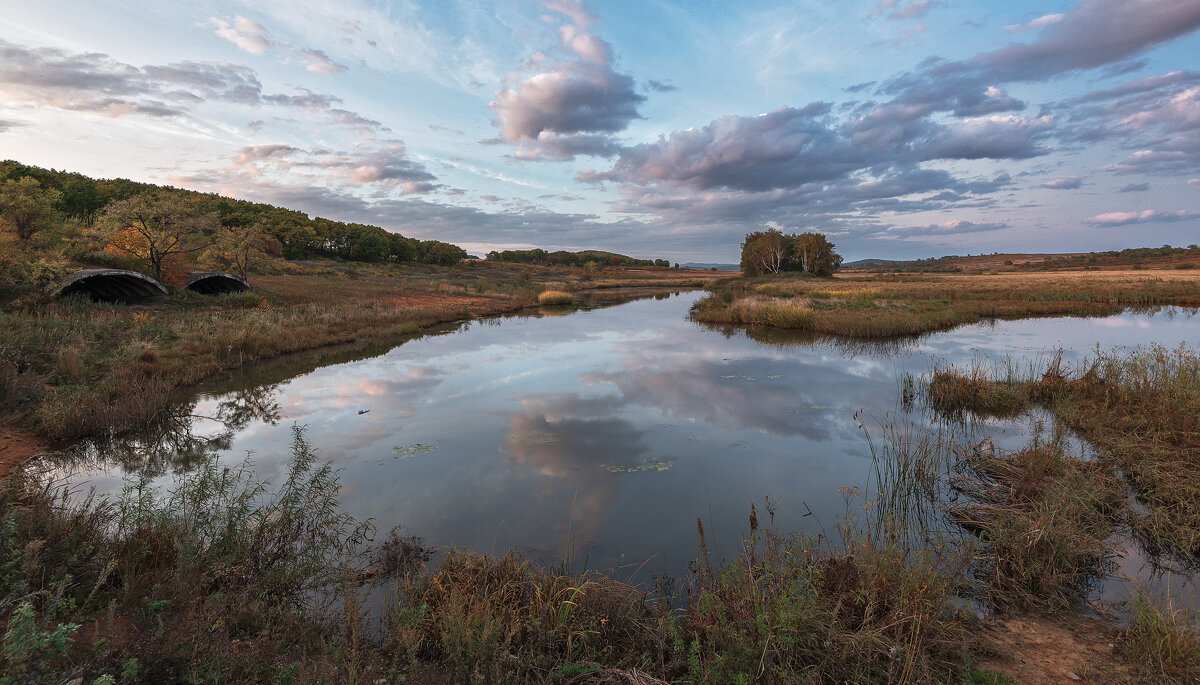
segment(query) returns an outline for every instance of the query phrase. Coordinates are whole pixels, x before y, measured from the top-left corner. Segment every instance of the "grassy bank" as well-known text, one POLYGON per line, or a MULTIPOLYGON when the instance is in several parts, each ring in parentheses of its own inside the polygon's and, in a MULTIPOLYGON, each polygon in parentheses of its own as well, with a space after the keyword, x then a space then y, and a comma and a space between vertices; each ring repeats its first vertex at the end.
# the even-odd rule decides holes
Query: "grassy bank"
MULTIPOLYGON (((185 292, 160 305, 132 307, 93 304, 85 301, 44 302, 0 312, 0 426, 16 427, 55 441, 137 428, 165 409, 176 390, 221 372, 285 354, 333 345, 397 341, 430 324, 510 312, 536 305, 539 294, 549 287, 585 294, 597 284, 595 275, 582 269, 476 263, 455 267, 371 267, 333 263, 284 264, 296 273, 255 276, 256 292, 208 298, 185 292)), ((710 277, 706 273, 659 269, 616 268, 600 270, 604 286, 622 282, 662 290, 697 286, 710 277)))
POLYGON ((370 543, 371 528, 338 511, 338 480, 297 430, 288 477, 272 488, 255 480, 250 463, 230 469, 211 460, 161 493, 133 483, 117 499, 64 498, 55 487, 27 473, 0 483, 0 601, 4 617, 0 682, 48 682, 81 677, 84 682, 668 682, 957 682, 972 675, 971 664, 983 647, 971 635, 974 614, 961 612, 954 598, 962 592, 962 558, 945 548, 913 549, 888 526, 860 525, 849 516, 835 537, 781 536, 752 508, 743 549, 725 564, 710 554, 700 522, 695 572, 685 586, 665 580, 652 587, 636 587, 607 574, 536 564, 513 554, 498 558, 454 549, 432 555, 417 538, 391 533, 370 543))
POLYGON ((1094 487, 1080 487, 1077 492, 1091 492, 1111 478, 1120 477, 1135 493, 1142 506, 1122 512, 1140 542, 1152 553, 1169 554, 1192 566, 1200 563, 1200 416, 1200 359, 1194 349, 1183 347, 1172 350, 1155 345, 1131 353, 1101 352, 1072 366, 1055 357, 1044 368, 1022 372, 1000 369, 992 376, 978 368, 971 370, 944 368, 935 371, 927 387, 928 401, 936 408, 948 412, 970 411, 981 415, 1007 415, 1034 402, 1046 408, 1062 423, 1100 450, 1097 467, 1104 470, 1083 480, 1093 482, 1094 487))
POLYGON ((713 285, 711 294, 696 303, 691 317, 705 323, 752 324, 847 336, 872 338, 919 334, 992 318, 1009 319, 1043 316, 1111 315, 1130 307, 1149 307, 1167 305, 1200 306, 1200 274, 1193 270, 1168 271, 1127 271, 1008 274, 846 275, 831 279, 801 278, 792 275, 729 279, 713 285))

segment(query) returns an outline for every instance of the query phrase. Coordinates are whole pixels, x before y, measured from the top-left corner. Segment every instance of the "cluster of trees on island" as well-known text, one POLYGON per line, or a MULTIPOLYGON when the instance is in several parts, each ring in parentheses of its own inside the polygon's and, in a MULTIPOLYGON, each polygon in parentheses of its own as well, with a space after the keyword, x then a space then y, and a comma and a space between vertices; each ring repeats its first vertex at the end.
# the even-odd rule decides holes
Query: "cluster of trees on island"
POLYGON ((829 276, 840 267, 843 258, 834 251, 834 246, 823 234, 811 232, 795 234, 785 234, 773 228, 765 231, 749 233, 742 244, 740 268, 744 275, 751 276, 790 271, 806 273, 816 276, 829 276))

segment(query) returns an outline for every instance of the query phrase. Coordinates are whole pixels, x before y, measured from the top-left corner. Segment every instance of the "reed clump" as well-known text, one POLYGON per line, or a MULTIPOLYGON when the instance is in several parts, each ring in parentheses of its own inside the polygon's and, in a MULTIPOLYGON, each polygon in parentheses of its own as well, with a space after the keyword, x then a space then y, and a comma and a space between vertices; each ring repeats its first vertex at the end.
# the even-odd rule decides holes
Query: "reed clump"
POLYGON ((1133 598, 1133 615, 1128 626, 1120 635, 1117 646, 1123 657, 1138 670, 1140 675, 1149 682, 1171 683, 1200 682, 1200 637, 1194 620, 1190 620, 1187 613, 1169 605, 1163 609, 1157 606, 1140 591, 1133 598))
POLYGON ((782 536, 760 528, 756 511, 752 509, 749 535, 736 561, 718 568, 710 558, 700 523, 701 547, 684 623, 688 644, 688 681, 703 682, 935 682, 966 672, 979 644, 970 636, 973 617, 956 609, 954 598, 963 593, 962 557, 946 546, 910 547, 899 529, 859 525, 852 515, 842 521, 840 544, 807 535, 782 536))
POLYGON ((574 296, 568 292, 557 290, 548 290, 539 294, 537 298, 538 304, 550 306, 569 305, 574 302, 574 296))
POLYGON ((1068 458, 1060 440, 1041 445, 1036 438, 1034 444, 1011 455, 1000 452, 987 440, 962 456, 958 466, 963 475, 952 480, 952 487, 967 496, 967 502, 950 508, 951 519, 978 538, 973 573, 985 586, 984 594, 991 603, 1008 608, 1040 607, 1061 609, 1084 598, 1093 581, 1111 572, 1114 554, 1109 541, 1126 509, 1119 481, 1104 464, 1068 458))
POLYGON ((1029 408, 1029 391, 1023 384, 999 382, 993 379, 983 364, 976 362, 965 370, 949 367, 936 367, 922 390, 923 399, 934 410, 948 414, 959 414, 969 412, 984 416, 1007 417, 1019 415, 1029 408))

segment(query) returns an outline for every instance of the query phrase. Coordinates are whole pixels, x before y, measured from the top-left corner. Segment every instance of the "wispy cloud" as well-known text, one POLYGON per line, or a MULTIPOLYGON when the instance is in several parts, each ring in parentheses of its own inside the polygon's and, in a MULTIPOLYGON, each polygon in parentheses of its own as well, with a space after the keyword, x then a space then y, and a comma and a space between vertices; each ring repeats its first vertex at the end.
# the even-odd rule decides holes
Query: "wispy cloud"
POLYGON ((245 52, 255 55, 263 55, 271 48, 272 44, 267 31, 262 25, 241 15, 237 15, 231 20, 216 18, 210 19, 210 24, 214 29, 217 35, 232 43, 245 52))
POLYGON ((1148 210, 1137 212, 1112 212, 1100 214, 1087 219, 1086 223, 1102 226, 1115 226, 1155 222, 1164 223, 1182 221, 1200 217, 1200 213, 1189 210, 1168 211, 1148 210))

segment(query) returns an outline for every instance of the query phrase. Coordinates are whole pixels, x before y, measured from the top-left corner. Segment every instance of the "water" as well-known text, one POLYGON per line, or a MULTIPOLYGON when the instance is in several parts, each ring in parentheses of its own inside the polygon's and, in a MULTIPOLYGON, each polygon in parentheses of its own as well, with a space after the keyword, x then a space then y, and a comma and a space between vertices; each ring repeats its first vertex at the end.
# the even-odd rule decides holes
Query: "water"
MULTIPOLYGON (((127 449, 121 462, 77 460, 70 479, 109 492, 129 473, 143 471, 165 482, 171 472, 187 471, 204 448, 215 448, 224 459, 239 460, 252 451, 257 475, 275 483, 283 479, 293 424, 305 425, 310 441, 341 470, 344 507, 358 518, 372 518, 381 532, 398 525, 435 546, 455 545, 498 554, 513 549, 546 561, 562 559, 570 547, 576 567, 625 567, 680 574, 697 552, 696 518, 702 518, 711 543, 724 558, 733 556, 745 531, 751 503, 773 502, 778 528, 830 534, 847 507, 839 486, 869 487, 872 462, 863 430, 879 435, 879 425, 896 419, 927 426, 931 418, 900 403, 902 377, 928 373, 937 362, 965 364, 983 358, 1021 368, 1046 360, 1059 347, 1069 362, 1101 349, 1157 342, 1170 346, 1200 339, 1200 318, 1178 309, 1100 318, 1060 318, 977 324, 900 343, 874 344, 698 325, 685 317, 697 294, 691 293, 560 316, 514 317, 453 326, 374 356, 317 368, 291 377, 286 365, 220 385, 181 408, 166 430, 127 449)), ((1036 416, 1010 421, 988 420, 966 428, 969 440, 989 436, 1006 449, 1023 446, 1036 416)), ((1148 573, 1132 551, 1125 561, 1133 575, 1148 573)))

